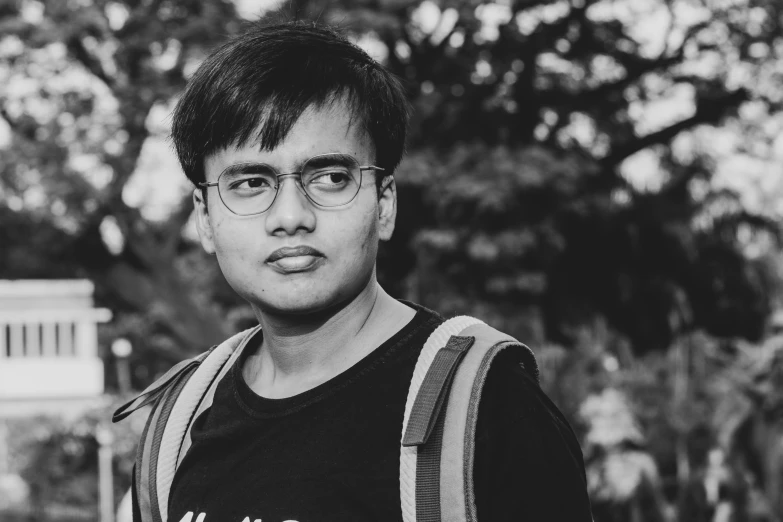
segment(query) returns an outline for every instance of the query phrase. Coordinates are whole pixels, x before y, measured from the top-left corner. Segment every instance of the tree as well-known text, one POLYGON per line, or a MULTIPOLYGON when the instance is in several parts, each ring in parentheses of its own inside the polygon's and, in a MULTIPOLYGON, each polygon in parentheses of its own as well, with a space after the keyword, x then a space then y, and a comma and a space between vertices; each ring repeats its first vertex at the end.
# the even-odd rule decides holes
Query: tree
MULTIPOLYGON (((341 26, 405 80, 414 109, 408 158, 398 172, 401 212, 395 239, 382 254, 379 276, 395 295, 416 299, 445 313, 471 312, 534 343, 549 339, 571 345, 582 327, 605 319, 640 351, 666 346, 677 333, 702 326, 719 335, 759 337, 769 305, 768 278, 761 264, 747 256, 747 245, 778 234, 769 216, 747 207, 738 193, 712 185, 718 156, 708 141, 720 131, 734 136, 732 148, 768 160, 757 144, 772 142, 774 131, 768 124, 780 110, 781 96, 777 89, 781 5, 773 0, 740 0, 736 2, 551 0, 505 2, 372 0, 360 2, 287 1, 267 19, 323 20, 341 26), (653 172, 642 185, 635 174, 640 164, 653 172)), ((237 302, 214 265, 182 233, 191 208, 188 198, 163 221, 150 220, 121 197, 150 138, 167 131, 153 126, 151 114, 167 114, 190 72, 208 49, 241 27, 233 4, 227 1, 88 1, 79 3, 5 1, 0 8, 0 70, 5 86, 0 93, 0 118, 12 131, 0 165, 0 237, 8 241, 0 253, 2 277, 88 276, 97 282, 100 300, 128 314, 117 330, 134 329, 174 359, 224 337, 237 302)))
MULTIPOLYGON (((187 1, 118 2, 98 0, 78 3, 9 1, 0 6, 1 55, 0 72, 6 86, 0 92, 0 116, 12 132, 0 163, 0 211, 4 216, 0 234, 6 241, 0 259, 1 277, 88 277, 96 282, 100 301, 120 311, 143 314, 149 327, 148 334, 161 333, 173 340, 168 358, 180 358, 186 353, 201 350, 225 337, 227 329, 223 316, 215 311, 211 299, 214 289, 215 267, 201 262, 200 271, 183 271, 183 257, 191 247, 182 241, 182 229, 192 210, 186 201, 163 222, 152 222, 124 201, 123 192, 138 165, 145 142, 156 132, 149 119, 152 112, 169 106, 200 59, 222 39, 240 29, 233 3, 220 0, 203 2, 187 1), (106 241, 107 232, 114 232, 115 241, 106 241)), ((148 346, 151 340, 139 339, 148 346)))
MULTIPOLYGON (((731 2, 605 2, 594 0, 522 0, 514 2, 368 2, 363 8, 343 7, 321 15, 373 40, 390 68, 407 79, 415 109, 410 162, 401 169, 402 241, 415 250, 418 266, 413 271, 418 298, 444 312, 483 312, 528 339, 540 341, 541 321, 545 337, 571 344, 579 327, 604 316, 641 351, 667 346, 678 333, 702 327, 717 335, 760 338, 769 309, 769 272, 745 252, 749 243, 780 236, 774 215, 747 209, 738 193, 710 185, 722 154, 707 141, 732 128, 735 153, 762 149, 755 159, 773 161, 768 149, 777 136, 773 122, 783 102, 778 88, 782 5, 766 0, 731 2), (643 159, 655 174, 642 189, 632 169, 643 159)), ((326 8, 324 3, 306 2, 299 12, 313 16, 326 8)), ((390 265, 411 266, 412 254, 390 255, 390 265)), ((392 266, 389 279, 399 280, 405 271, 392 266)))

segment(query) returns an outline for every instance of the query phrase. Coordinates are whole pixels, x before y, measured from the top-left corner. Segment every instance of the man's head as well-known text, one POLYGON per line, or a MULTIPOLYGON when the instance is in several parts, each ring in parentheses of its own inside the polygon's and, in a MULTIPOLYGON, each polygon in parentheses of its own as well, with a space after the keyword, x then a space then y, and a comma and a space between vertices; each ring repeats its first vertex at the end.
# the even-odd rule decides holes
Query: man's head
POLYGON ((218 49, 195 74, 174 113, 173 138, 183 167, 190 180, 202 186, 194 191, 198 230, 205 250, 216 255, 227 282, 258 311, 280 314, 307 314, 346 303, 374 284, 378 241, 391 238, 396 214, 396 192, 391 174, 402 157, 408 105, 398 81, 363 52, 330 30, 297 24, 255 28, 218 49), (324 158, 338 158, 327 165, 324 158))
POLYGON ((172 137, 183 171, 194 184, 204 181, 204 159, 231 145, 257 144, 262 150, 272 150, 283 141, 295 123, 309 106, 322 107, 340 100, 346 100, 352 118, 367 134, 375 150, 374 163, 392 175, 403 154, 408 116, 408 105, 404 91, 398 80, 359 48, 331 29, 298 23, 265 26, 258 25, 216 50, 197 70, 173 114, 172 137))

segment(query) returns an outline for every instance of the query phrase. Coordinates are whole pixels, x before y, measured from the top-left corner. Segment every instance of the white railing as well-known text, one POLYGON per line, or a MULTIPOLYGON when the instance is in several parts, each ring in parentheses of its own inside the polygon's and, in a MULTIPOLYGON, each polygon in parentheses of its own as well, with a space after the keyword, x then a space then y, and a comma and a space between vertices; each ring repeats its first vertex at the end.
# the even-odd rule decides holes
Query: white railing
POLYGON ((4 358, 69 357, 97 357, 97 323, 108 321, 111 317, 109 310, 97 309, 80 310, 40 309, 38 310, 0 311, 0 361, 4 358))
MULTIPOLYGON (((14 401, 44 400, 55 401, 96 397, 103 393, 103 364, 98 354, 97 335, 97 323, 110 320, 111 314, 108 310, 92 308, 93 285, 88 281, 63 281, 23 280, 19 281, 0 281, 0 408, 7 410, 14 401)), ((30 410, 32 402, 24 406, 30 410)))

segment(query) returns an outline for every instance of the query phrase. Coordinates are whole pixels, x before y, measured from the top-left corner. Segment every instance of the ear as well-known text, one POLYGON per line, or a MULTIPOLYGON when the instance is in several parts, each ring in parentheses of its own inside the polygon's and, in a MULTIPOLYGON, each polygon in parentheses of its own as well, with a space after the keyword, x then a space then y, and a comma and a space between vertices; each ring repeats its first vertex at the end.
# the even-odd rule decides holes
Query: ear
POLYGON ((397 207, 396 185, 393 176, 386 176, 382 181, 379 193, 379 239, 383 241, 388 241, 392 236, 395 226, 397 207))
POLYGON ((196 226, 201 242, 202 246, 207 253, 211 255, 215 253, 215 247, 213 237, 213 230, 206 200, 203 191, 199 188, 195 188, 193 192, 193 199, 195 210, 196 226))

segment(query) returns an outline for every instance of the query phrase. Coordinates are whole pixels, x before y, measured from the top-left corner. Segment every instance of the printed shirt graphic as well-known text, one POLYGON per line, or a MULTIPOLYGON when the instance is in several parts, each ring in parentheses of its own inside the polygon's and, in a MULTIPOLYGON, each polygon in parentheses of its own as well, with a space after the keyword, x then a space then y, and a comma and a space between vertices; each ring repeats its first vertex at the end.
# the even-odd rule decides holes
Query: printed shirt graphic
MULTIPOLYGON (((188 512, 179 522, 206 522, 206 513, 201 513, 197 515, 195 521, 193 519, 194 515, 192 512, 188 512)), ((250 517, 245 517, 241 522, 264 522, 260 519, 251 520, 250 517)), ((291 519, 283 522, 296 522, 298 521, 292 520, 291 519)))

